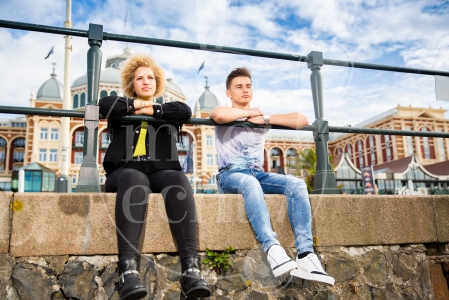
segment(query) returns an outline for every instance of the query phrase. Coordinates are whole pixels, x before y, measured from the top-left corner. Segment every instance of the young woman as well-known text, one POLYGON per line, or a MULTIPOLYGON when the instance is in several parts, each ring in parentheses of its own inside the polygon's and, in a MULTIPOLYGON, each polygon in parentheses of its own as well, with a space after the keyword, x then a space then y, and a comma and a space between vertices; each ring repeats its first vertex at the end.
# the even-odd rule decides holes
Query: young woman
POLYGON ((181 284, 182 292, 187 298, 209 297, 211 292, 206 282, 202 280, 200 260, 197 254, 197 224, 195 204, 189 181, 182 172, 177 153, 176 144, 177 128, 171 124, 161 123, 133 122, 114 120, 116 116, 133 115, 147 115, 166 120, 189 120, 192 110, 185 104, 177 101, 161 104, 156 103, 152 100, 164 92, 165 81, 163 69, 156 64, 150 56, 138 54, 131 57, 124 63, 121 74, 122 86, 125 97, 105 97, 99 101, 100 113, 108 119, 108 133, 112 140, 105 155, 103 165, 107 175, 105 186, 106 192, 117 193, 115 211, 119 258, 118 264, 119 280, 117 288, 121 299, 141 299, 147 295, 147 290, 140 282, 138 270, 140 256, 137 248, 146 212, 149 192, 162 193, 171 231, 177 243, 182 267, 181 284))

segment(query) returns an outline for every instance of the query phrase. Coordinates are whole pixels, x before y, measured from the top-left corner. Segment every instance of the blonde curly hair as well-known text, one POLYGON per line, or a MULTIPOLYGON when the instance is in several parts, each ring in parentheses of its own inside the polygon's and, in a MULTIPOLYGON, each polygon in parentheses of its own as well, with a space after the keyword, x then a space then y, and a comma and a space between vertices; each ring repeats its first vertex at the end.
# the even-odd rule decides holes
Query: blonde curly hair
POLYGON ((155 98, 163 94, 165 87, 164 70, 158 65, 157 65, 150 55, 146 54, 135 54, 125 61, 122 68, 121 75, 122 88, 124 92, 125 96, 129 97, 136 98, 137 96, 133 89, 134 74, 137 68, 142 67, 149 67, 153 72, 155 77, 156 85, 156 91, 153 98, 155 98))

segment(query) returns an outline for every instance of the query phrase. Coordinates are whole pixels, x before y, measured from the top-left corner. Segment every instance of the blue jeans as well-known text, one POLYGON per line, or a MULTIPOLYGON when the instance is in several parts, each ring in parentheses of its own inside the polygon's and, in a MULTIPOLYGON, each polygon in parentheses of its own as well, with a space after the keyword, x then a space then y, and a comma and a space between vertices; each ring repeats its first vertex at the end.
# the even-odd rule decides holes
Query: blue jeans
POLYGON ((264 194, 285 194, 288 202, 288 213, 289 219, 295 238, 295 244, 298 254, 309 251, 313 252, 313 244, 311 228, 311 209, 306 184, 304 180, 288 175, 284 175, 264 172, 257 169, 243 169, 241 170, 222 171, 217 175, 218 188, 220 193, 234 194, 242 194, 244 198, 244 204, 248 219, 256 235, 256 239, 262 244, 262 248, 266 252, 270 246, 276 244, 280 245, 276 235, 271 226, 269 213, 264 198, 264 194))

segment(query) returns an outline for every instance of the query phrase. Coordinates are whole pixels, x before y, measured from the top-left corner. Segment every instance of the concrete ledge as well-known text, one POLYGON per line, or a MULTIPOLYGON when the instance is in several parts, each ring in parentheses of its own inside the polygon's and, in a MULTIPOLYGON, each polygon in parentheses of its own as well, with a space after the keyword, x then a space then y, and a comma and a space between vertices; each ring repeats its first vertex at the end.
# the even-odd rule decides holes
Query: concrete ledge
MULTIPOLYGON (((396 196, 310 195, 313 217, 313 232, 317 246, 342 246, 442 242, 448 241, 449 233, 447 217, 449 208, 449 196, 396 196)), ((22 202, 22 209, 13 212, 9 252, 11 256, 76 255, 117 254, 114 214, 115 204, 115 194, 96 194, 16 193, 13 200, 22 202)), ((195 196, 198 215, 199 250, 209 248, 219 250, 231 245, 238 249, 249 249, 257 245, 254 235, 245 214, 242 195, 204 195, 200 194, 195 196)), ((169 227, 161 194, 150 195, 147 217, 141 238, 141 249, 142 253, 177 252, 169 227)), ((266 195, 266 201, 271 215, 273 227, 283 245, 287 247, 294 247, 293 235, 288 219, 286 198, 282 195, 266 195)), ((9 237, 9 222, 1 222, 0 237, 9 237)), ((3 200, 8 198, 7 193, 0 193, 0 206, 3 200)))
POLYGON ((12 202, 12 198, 13 192, 0 192, 0 253, 8 253, 9 249, 10 236, 11 228, 11 208, 10 206, 12 202))
POLYGON ((437 241, 436 221, 432 196, 387 196, 323 195, 310 195, 313 217, 313 232, 316 239, 316 244, 320 246, 347 246, 415 243, 428 243, 437 241))
POLYGON ((433 199, 434 199, 435 221, 437 234, 438 242, 449 242, 449 197, 445 196, 434 196, 433 199))

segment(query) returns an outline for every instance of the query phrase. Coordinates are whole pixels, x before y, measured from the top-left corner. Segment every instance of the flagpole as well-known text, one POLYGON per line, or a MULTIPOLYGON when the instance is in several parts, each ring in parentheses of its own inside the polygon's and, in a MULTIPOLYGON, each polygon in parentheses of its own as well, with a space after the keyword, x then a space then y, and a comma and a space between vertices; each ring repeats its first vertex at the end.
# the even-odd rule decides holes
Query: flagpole
MULTIPOLYGON (((69 175, 69 168, 71 161, 71 151, 70 142, 71 138, 70 131, 70 117, 61 117, 61 131, 60 135, 61 147, 61 160, 60 175, 57 182, 63 182, 62 186, 56 191, 61 192, 71 192, 71 179, 69 175)), ((64 110, 71 110, 70 76, 70 67, 71 47, 70 43, 71 37, 67 35, 65 38, 65 48, 64 71, 63 107, 64 110)), ((64 28, 72 28, 71 17, 71 0, 67 0, 66 5, 66 20, 64 23, 64 28)))

